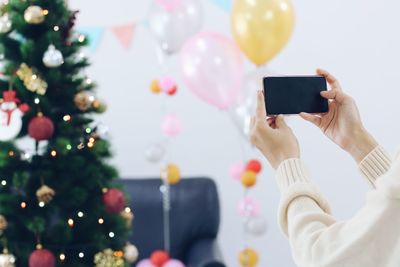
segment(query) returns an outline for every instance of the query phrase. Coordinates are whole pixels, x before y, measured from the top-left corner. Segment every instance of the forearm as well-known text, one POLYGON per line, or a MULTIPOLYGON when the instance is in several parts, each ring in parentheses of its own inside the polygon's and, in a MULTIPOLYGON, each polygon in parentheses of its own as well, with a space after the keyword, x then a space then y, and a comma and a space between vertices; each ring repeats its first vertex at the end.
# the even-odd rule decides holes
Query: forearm
POLYGON ((346 150, 353 158, 357 163, 358 164, 372 151, 378 146, 378 143, 372 135, 363 127, 359 128, 357 127, 353 132, 351 135, 353 141, 352 141, 349 146, 346 150))

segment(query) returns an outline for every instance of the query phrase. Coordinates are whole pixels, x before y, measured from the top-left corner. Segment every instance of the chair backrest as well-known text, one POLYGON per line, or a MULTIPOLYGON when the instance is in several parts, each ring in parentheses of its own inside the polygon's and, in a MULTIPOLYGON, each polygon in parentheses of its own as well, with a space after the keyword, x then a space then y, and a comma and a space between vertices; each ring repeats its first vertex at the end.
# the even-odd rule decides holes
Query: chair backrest
MULTIPOLYGON (((184 179, 178 184, 171 186, 170 194, 171 206, 170 218, 171 248, 171 256, 175 258, 183 260, 188 249, 192 243, 202 238, 215 238, 218 232, 220 220, 220 209, 217 188, 213 180, 206 178, 191 178, 189 179, 184 179)), ((162 184, 160 179, 122 179, 121 181, 130 197, 131 206, 135 215, 133 231, 131 242, 138 247, 140 255, 140 259, 148 258, 153 251, 159 249, 163 249, 164 240, 163 229, 163 216, 162 195, 159 188, 162 184)))

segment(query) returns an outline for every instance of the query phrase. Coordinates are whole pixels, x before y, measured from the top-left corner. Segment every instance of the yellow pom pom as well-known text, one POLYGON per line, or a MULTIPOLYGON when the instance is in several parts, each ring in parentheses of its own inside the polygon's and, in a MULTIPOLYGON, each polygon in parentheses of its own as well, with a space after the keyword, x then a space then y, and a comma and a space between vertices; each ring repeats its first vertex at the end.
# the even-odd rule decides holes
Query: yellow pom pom
POLYGON ((248 188, 254 186, 256 183, 257 177, 255 172, 251 171, 247 171, 243 173, 241 177, 241 181, 244 186, 248 188))
POLYGON ((259 257, 256 251, 250 248, 247 248, 240 252, 239 257, 239 261, 241 266, 244 267, 254 267, 258 264, 259 258, 259 257))
POLYGON ((152 93, 157 94, 161 92, 161 89, 159 85, 158 80, 153 80, 151 83, 150 89, 152 93))
POLYGON ((176 184, 181 180, 181 176, 179 167, 177 165, 173 164, 169 164, 165 170, 164 171, 163 179, 164 177, 168 183, 172 185, 176 184))

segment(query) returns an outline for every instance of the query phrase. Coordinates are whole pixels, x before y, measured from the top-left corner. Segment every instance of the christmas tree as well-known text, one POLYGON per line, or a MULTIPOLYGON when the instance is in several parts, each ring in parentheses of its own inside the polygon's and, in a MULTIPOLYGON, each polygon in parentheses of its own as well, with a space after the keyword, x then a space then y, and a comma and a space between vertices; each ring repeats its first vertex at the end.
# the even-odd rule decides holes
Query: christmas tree
POLYGON ((89 41, 85 36, 73 31, 76 12, 71 11, 63 0, 1 0, 0 5, 0 53, 3 66, 0 79, 0 170, 0 243, 4 251, 0 256, 0 266, 48 267, 55 266, 85 267, 90 266, 127 266, 135 260, 137 252, 133 245, 127 245, 126 239, 134 215, 126 205, 124 194, 112 185, 118 174, 114 167, 107 164, 107 160, 111 155, 108 141, 101 126, 94 120, 94 115, 105 110, 105 105, 94 96, 95 85, 82 71, 90 64, 80 51, 89 41), (20 145, 19 139, 24 139, 24 149, 20 145))

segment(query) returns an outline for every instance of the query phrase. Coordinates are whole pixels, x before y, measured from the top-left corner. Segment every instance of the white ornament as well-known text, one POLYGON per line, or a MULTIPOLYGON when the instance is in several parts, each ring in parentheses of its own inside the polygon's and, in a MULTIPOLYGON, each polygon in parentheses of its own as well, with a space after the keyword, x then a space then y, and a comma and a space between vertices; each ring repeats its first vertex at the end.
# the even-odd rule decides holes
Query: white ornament
POLYGON ((9 14, 5 14, 0 17, 0 33, 6 33, 10 31, 12 27, 12 23, 8 15, 9 14))
POLYGON ((6 253, 2 253, 4 254, 0 254, 0 267, 15 267, 16 257, 15 259, 14 255, 6 253))
POLYGON ((145 156, 148 161, 152 163, 156 163, 160 162, 163 157, 164 157, 166 153, 166 149, 165 148, 162 144, 156 143, 151 145, 146 149, 145 154, 145 156))
POLYGON ((257 237, 262 235, 266 232, 267 228, 267 223, 265 218, 261 217, 249 217, 245 222, 245 231, 250 234, 257 237))
MULTIPOLYGON (((138 259, 139 253, 137 247, 129 243, 124 247, 124 256, 125 260, 129 263, 133 263, 134 262, 138 259)), ((0 266, 1 267, 1 264, 0 266)))
POLYGON ((48 49, 47 50, 44 54, 43 58, 43 62, 45 66, 51 68, 55 68, 61 66, 64 62, 63 56, 61 52, 60 51, 56 49, 54 45, 49 45, 48 49))
POLYGON ((27 23, 32 24, 38 24, 42 23, 45 19, 45 17, 43 9, 39 6, 30 6, 25 10, 24 14, 24 18, 27 23))
POLYGON ((16 137, 20 133, 22 126, 22 117, 24 113, 18 108, 16 102, 5 102, 0 105, 0 141, 8 141, 16 137))

